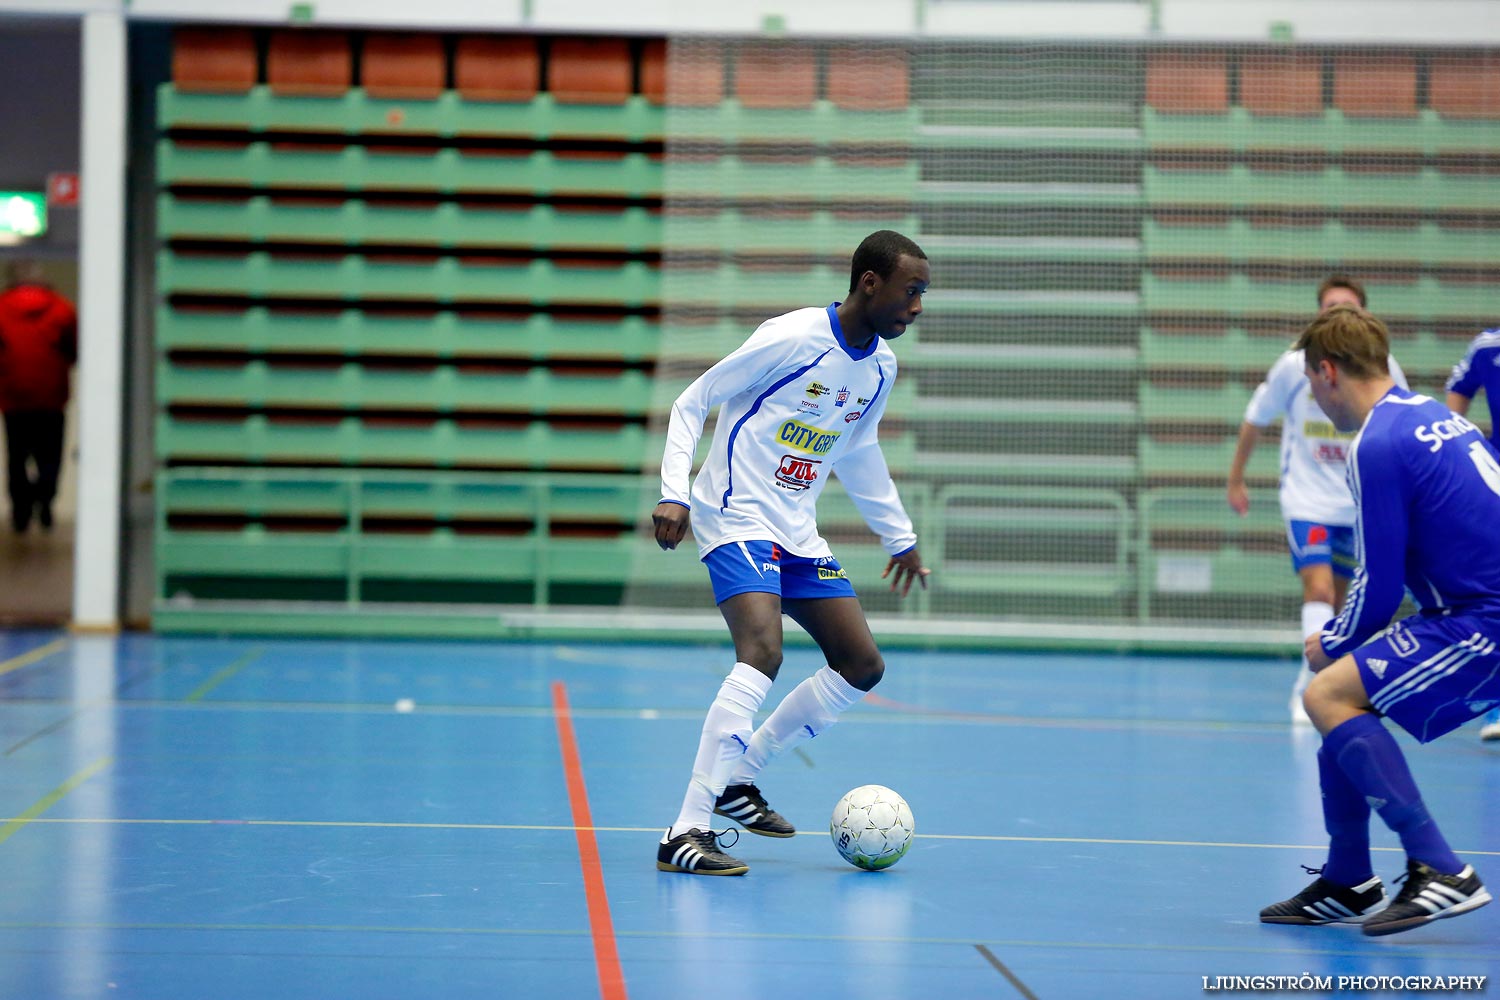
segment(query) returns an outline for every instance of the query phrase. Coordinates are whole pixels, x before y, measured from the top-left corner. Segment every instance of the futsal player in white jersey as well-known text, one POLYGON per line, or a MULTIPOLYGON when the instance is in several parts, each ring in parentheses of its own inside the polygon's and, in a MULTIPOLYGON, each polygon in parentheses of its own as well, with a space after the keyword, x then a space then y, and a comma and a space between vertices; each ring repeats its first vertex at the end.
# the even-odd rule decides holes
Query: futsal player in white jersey
MULTIPOLYGON (((1294 571, 1301 579, 1303 594, 1300 635, 1306 635, 1340 610, 1353 572, 1353 527, 1356 512, 1345 479, 1345 459, 1351 435, 1339 433, 1312 398, 1301 351, 1290 350, 1278 357, 1248 403, 1227 481, 1227 502, 1242 517, 1248 512, 1249 496, 1243 473, 1263 429, 1281 418, 1279 499, 1294 571)), ((1319 313, 1340 304, 1366 306, 1366 292, 1359 281, 1337 274, 1324 281, 1318 290, 1319 313)), ((1309 721, 1302 704, 1302 693, 1312 676, 1304 657, 1293 687, 1289 705, 1292 722, 1305 725, 1309 721)), ((1404 374, 1391 358, 1391 374, 1399 385, 1406 387, 1404 374)))
POLYGON ((662 463, 662 494, 653 514, 656 541, 664 549, 674 549, 691 527, 733 642, 736 660, 707 713, 680 813, 658 844, 657 867, 663 871, 740 876, 749 866, 723 852, 711 827, 713 813, 729 817, 751 832, 773 837, 793 837, 795 828, 768 806, 754 780, 770 759, 825 730, 879 682, 885 666, 847 575, 816 528, 814 504, 833 472, 891 558, 883 575, 902 596, 928 576, 916 546, 916 537, 881 453, 877 430, 898 370, 889 342, 901 336, 922 311, 922 297, 930 281, 929 260, 917 244, 899 233, 882 229, 863 240, 852 257, 850 291, 842 303, 793 311, 765 321, 739 348, 710 368, 682 393, 672 407, 662 463), (782 614, 809 632, 828 663, 788 693, 757 729, 752 723, 782 664, 782 614), (691 477, 694 455, 710 411, 719 410, 710 452, 696 478, 691 477))
POLYGON ((1437 401, 1396 386, 1388 371, 1389 335, 1381 322, 1358 308, 1341 305, 1318 316, 1298 340, 1316 400, 1340 430, 1354 432, 1347 473, 1357 512, 1356 551, 1360 564, 1343 613, 1308 634, 1303 648, 1316 675, 1304 694, 1304 704, 1323 741, 1317 756, 1321 801, 1330 848, 1317 880, 1293 897, 1261 910, 1262 922, 1299 924, 1356 923, 1370 936, 1395 933, 1485 906, 1492 898, 1474 869, 1455 853, 1427 809, 1399 744, 1383 722, 1387 719, 1422 743, 1433 741, 1500 703, 1500 517, 1500 457, 1475 425, 1437 401), (1407 859, 1402 889, 1387 906, 1380 877, 1374 873, 1369 829, 1372 811, 1399 837, 1407 859), (1419 612, 1392 623, 1406 594, 1419 612))

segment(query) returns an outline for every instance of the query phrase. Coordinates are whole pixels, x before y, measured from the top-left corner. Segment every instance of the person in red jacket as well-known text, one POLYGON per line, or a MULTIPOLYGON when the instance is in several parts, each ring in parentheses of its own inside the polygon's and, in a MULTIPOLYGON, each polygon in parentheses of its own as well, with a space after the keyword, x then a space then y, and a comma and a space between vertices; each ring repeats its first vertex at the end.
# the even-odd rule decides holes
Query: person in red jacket
POLYGON ((64 441, 64 415, 70 392, 70 370, 77 357, 77 321, 73 304, 48 286, 41 268, 31 260, 15 260, 8 266, 9 287, 0 295, 0 409, 4 414, 9 492, 13 527, 23 533, 35 515, 44 530, 52 527, 52 504, 56 493, 64 441))

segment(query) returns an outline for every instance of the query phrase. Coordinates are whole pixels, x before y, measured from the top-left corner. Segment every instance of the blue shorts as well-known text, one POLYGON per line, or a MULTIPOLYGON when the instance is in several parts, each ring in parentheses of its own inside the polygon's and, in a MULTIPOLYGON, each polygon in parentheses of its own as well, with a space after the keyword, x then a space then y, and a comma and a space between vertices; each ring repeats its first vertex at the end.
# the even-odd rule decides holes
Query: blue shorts
POLYGON ((713 587, 716 604, 742 593, 751 592, 773 593, 789 599, 840 597, 854 597, 855 592, 842 567, 833 556, 814 558, 798 556, 785 552, 773 541, 728 542, 710 551, 702 559, 708 569, 713 587))
POLYGON ((1287 522, 1287 537, 1294 571, 1300 573, 1302 569, 1310 565, 1331 564, 1334 573, 1347 579, 1353 577, 1355 565, 1353 528, 1345 526, 1331 526, 1315 522, 1292 520, 1287 522))
POLYGON ((1500 618, 1475 615, 1416 615, 1397 622, 1353 653, 1362 681, 1374 707, 1424 744, 1433 740, 1500 704, 1500 657, 1495 653, 1500 639, 1500 618))

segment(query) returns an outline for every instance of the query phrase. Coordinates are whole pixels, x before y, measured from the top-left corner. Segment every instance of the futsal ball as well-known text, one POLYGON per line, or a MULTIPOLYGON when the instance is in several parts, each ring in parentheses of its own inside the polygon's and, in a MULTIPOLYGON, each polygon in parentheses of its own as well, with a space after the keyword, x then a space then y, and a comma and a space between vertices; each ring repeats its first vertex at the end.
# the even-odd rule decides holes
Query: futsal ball
POLYGON ((831 837, 841 856, 852 865, 867 870, 882 870, 895 864, 909 850, 914 834, 914 817, 906 801, 897 793, 885 786, 870 784, 855 788, 842 797, 833 810, 830 827, 831 837))

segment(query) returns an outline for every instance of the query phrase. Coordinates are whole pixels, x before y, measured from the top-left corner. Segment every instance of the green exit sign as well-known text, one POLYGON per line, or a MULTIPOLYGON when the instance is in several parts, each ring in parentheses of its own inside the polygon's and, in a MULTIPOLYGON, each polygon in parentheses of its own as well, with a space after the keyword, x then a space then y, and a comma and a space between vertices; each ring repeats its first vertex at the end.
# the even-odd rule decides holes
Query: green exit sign
POLYGON ((46 232, 47 226, 46 201, 43 193, 33 192, 0 191, 0 238, 27 238, 39 236, 46 232))

